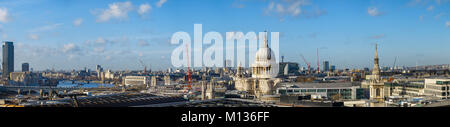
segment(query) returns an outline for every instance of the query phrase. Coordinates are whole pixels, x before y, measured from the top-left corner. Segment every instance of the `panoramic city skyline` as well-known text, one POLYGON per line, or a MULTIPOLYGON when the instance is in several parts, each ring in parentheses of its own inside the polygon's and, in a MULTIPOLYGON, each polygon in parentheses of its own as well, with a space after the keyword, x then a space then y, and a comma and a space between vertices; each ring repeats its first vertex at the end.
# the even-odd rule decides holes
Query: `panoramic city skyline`
POLYGON ((316 50, 319 49, 320 64, 324 61, 328 61, 339 69, 350 68, 372 68, 373 50, 375 43, 379 43, 380 67, 386 66, 391 67, 396 57, 398 66, 432 65, 449 64, 447 49, 450 45, 450 19, 448 15, 450 9, 444 7, 450 4, 449 0, 409 0, 387 1, 383 0, 361 1, 357 0, 347 1, 285 0, 280 1, 262 0, 243 0, 197 1, 163 0, 129 1, 124 0, 104 1, 72 0, 63 1, 51 0, 22 0, 12 1, 0 0, 0 41, 14 41, 15 53, 15 70, 20 70, 21 64, 27 62, 35 70, 43 70, 47 69, 66 70, 89 68, 94 69, 96 64, 102 65, 105 69, 120 70, 138 70, 143 68, 139 61, 140 59, 153 70, 164 70, 171 67, 170 54, 179 45, 170 45, 169 41, 173 33, 180 31, 188 32, 193 40, 194 24, 203 24, 203 33, 217 31, 225 37, 226 32, 263 32, 264 30, 280 32, 280 56, 285 56, 285 61, 298 62, 302 68, 306 66, 301 58, 301 53, 315 68, 316 50))

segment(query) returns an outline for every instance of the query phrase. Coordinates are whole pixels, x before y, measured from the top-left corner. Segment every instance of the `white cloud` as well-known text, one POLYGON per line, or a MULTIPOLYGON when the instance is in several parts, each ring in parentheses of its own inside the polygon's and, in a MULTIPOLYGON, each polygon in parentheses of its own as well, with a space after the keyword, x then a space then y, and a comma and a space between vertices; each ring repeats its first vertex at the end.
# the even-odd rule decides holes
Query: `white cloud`
POLYGON ((374 35, 369 38, 373 39, 378 39, 386 37, 385 36, 385 34, 380 34, 378 35, 374 35))
POLYGON ((67 58, 69 61, 75 60, 77 57, 77 55, 71 54, 69 54, 67 58))
POLYGON ((2 37, 3 39, 8 38, 8 34, 4 33, 3 32, 2 37))
POLYGON ((111 56, 105 56, 105 60, 111 60, 111 56))
POLYGON ((449 2, 450 2, 450 0, 411 0, 410 1, 407 5, 410 6, 428 6, 429 4, 433 4, 433 2, 431 1, 434 1, 434 4, 439 5, 437 6, 445 4, 449 2))
POLYGON ((30 34, 29 37, 31 40, 39 40, 41 38, 36 34, 30 34))
POLYGON ((129 43, 129 38, 125 36, 121 37, 111 38, 98 37, 97 39, 93 40, 86 40, 84 43, 84 45, 89 46, 93 46, 97 47, 99 46, 103 47, 108 46, 113 46, 117 44, 120 44, 122 46, 127 46, 128 41, 129 43))
POLYGON ((272 10, 274 8, 275 4, 273 1, 271 2, 270 2, 268 7, 267 10, 272 10))
POLYGON ((81 18, 79 18, 75 20, 74 19, 73 24, 75 26, 79 26, 83 23, 83 19, 81 18))
POLYGON ((156 5, 158 8, 162 7, 162 5, 166 2, 168 1, 166 0, 160 0, 160 1, 156 3, 156 5))
POLYGON ((245 8, 245 5, 243 4, 237 3, 233 3, 232 6, 234 8, 245 8))
POLYGON ((103 47, 96 47, 95 49, 94 47, 94 52, 98 53, 102 53, 105 52, 105 48, 103 47))
POLYGON ((298 1, 289 6, 287 10, 289 14, 290 13, 292 16, 296 16, 299 15, 302 11, 300 7, 301 5, 305 4, 305 3, 301 1, 298 1))
MULTIPOLYGON (((285 14, 293 16, 298 16, 302 11, 301 7, 304 5, 308 4, 308 2, 303 0, 299 0, 291 3, 283 3, 285 4, 280 3, 276 4, 276 12, 282 15, 286 15, 285 14)), ((269 9, 271 9, 273 5, 272 6, 272 2, 269 6, 269 9)))
MULTIPOLYGON (((275 12, 276 15, 282 20, 287 16, 297 17, 298 16, 303 14, 307 14, 306 11, 304 11, 303 7, 309 5, 311 5, 311 2, 308 0, 286 0, 284 1, 275 2, 273 1, 270 2, 268 7, 264 9, 264 11, 266 15, 271 15, 271 13, 275 12)), ((308 13, 309 17, 316 16, 320 16, 318 15, 314 15, 318 13, 315 12, 313 13, 308 13)), ((320 13, 320 15, 324 14, 325 13, 320 13)))
POLYGON ((433 17, 436 19, 440 19, 443 15, 444 17, 445 13, 440 13, 435 16, 433 17))
POLYGON ((137 12, 138 12, 138 14, 142 16, 143 15, 149 12, 152 8, 149 4, 144 4, 140 5, 140 6, 137 12))
POLYGON ((446 27, 450 27, 450 21, 446 21, 446 27))
POLYGON ((147 41, 143 40, 139 40, 138 45, 144 47, 145 46, 149 46, 149 43, 147 41))
POLYGON ((128 14, 132 9, 133 11, 133 6, 131 2, 127 1, 128 2, 118 2, 110 4, 108 9, 101 10, 101 12, 97 17, 97 22, 105 22, 110 20, 111 19, 116 19, 121 20, 126 19, 128 18, 128 14))
POLYGON ((6 23, 10 21, 10 16, 8 12, 7 8, 0 8, 0 22, 6 23))
POLYGON ((101 44, 105 44, 106 42, 106 40, 104 38, 100 37, 96 40, 96 43, 101 44))
POLYGON ((432 11, 434 8, 434 6, 430 5, 427 9, 428 11, 432 11))
POLYGON ((40 32, 53 30, 57 28, 58 28, 64 24, 61 23, 57 23, 59 24, 53 24, 45 26, 44 26, 30 30, 29 32, 33 33, 37 33, 40 32))
POLYGON ((276 7, 276 11, 279 13, 283 13, 284 11, 284 9, 283 5, 279 4, 277 4, 276 7))
POLYGON ((374 7, 369 7, 368 10, 368 14, 372 16, 379 16, 383 14, 383 12, 379 12, 378 8, 374 7))
POLYGON ((78 46, 73 43, 68 43, 70 44, 65 44, 62 49, 63 52, 65 53, 79 51, 80 49, 78 46))
POLYGON ((436 4, 440 5, 450 2, 450 0, 435 0, 436 4))

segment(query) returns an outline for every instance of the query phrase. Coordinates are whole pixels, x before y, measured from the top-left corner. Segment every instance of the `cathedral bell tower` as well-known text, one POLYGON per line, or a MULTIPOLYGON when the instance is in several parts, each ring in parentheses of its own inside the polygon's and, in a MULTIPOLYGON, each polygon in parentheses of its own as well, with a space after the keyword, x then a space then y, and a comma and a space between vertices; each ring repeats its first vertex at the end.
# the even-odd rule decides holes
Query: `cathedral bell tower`
POLYGON ((378 53, 378 46, 376 43, 375 52, 374 63, 374 67, 372 71, 372 74, 368 80, 369 80, 370 95, 370 99, 373 100, 375 100, 379 102, 383 102, 385 100, 384 87, 384 83, 381 79, 381 75, 380 71, 378 53))

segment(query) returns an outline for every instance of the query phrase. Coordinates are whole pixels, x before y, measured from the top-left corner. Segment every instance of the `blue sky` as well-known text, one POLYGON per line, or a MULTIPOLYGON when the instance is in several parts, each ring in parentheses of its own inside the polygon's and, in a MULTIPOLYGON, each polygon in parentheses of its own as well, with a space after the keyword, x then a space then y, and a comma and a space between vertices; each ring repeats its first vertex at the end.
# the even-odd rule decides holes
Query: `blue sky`
POLYGON ((41 70, 55 68, 69 70, 87 67, 93 69, 98 63, 108 69, 118 70, 125 69, 140 69, 139 59, 156 70, 169 68, 171 51, 178 46, 169 44, 169 40, 173 33, 180 31, 187 31, 193 39, 193 28, 196 23, 203 24, 203 32, 216 31, 221 33, 225 37, 225 32, 240 31, 245 33, 252 31, 261 32, 267 29, 271 32, 280 32, 280 54, 285 56, 285 61, 299 62, 301 66, 305 66, 299 55, 304 55, 308 61, 315 64, 316 58, 316 48, 320 49, 320 61, 327 60, 341 69, 346 68, 355 68, 372 67, 374 44, 380 43, 380 65, 385 66, 392 66, 394 59, 398 56, 398 65, 407 66, 438 64, 449 64, 450 30, 450 0, 308 0, 155 0, 4 0, 0 0, 0 41, 15 41, 15 69, 19 71, 21 63, 28 62, 36 70, 41 70))

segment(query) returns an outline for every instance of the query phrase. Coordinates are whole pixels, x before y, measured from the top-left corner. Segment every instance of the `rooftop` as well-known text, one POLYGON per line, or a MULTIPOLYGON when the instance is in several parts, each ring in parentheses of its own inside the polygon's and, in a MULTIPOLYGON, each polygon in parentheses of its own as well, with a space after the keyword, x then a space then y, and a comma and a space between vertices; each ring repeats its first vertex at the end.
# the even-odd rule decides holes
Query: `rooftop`
POLYGON ((233 98, 219 98, 221 99, 203 100, 194 101, 176 102, 160 104, 153 104, 149 105, 135 106, 136 107, 276 107, 274 104, 261 102, 257 101, 241 99, 233 98))
POLYGON ((354 86, 354 84, 350 82, 340 83, 299 83, 295 82, 297 83, 281 83, 281 86, 286 85, 291 86, 295 88, 333 88, 346 87, 350 87, 354 86))

